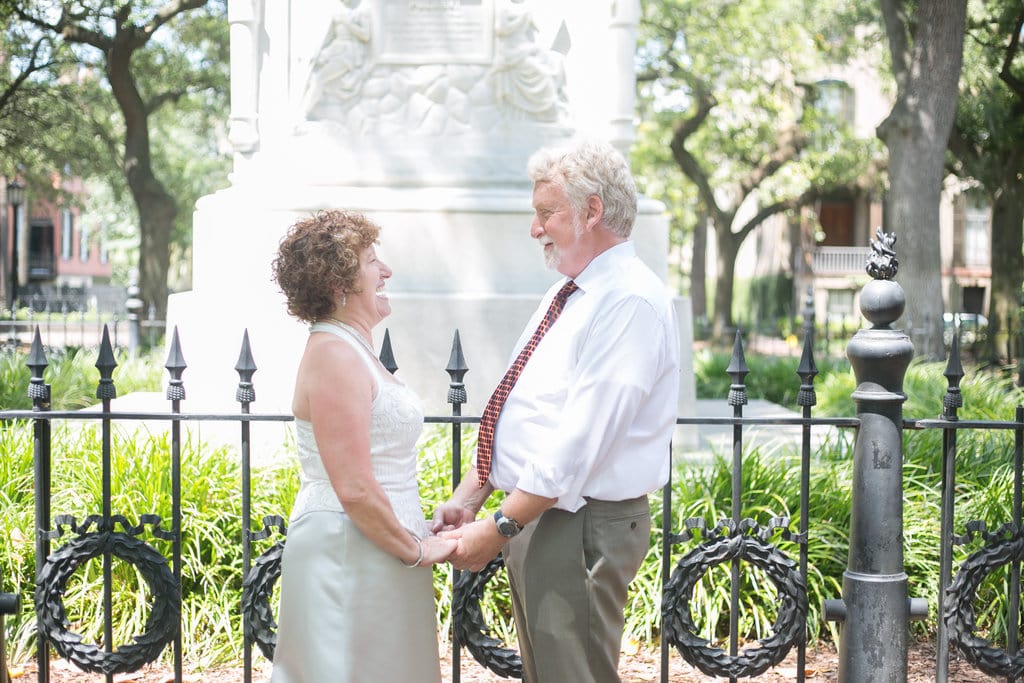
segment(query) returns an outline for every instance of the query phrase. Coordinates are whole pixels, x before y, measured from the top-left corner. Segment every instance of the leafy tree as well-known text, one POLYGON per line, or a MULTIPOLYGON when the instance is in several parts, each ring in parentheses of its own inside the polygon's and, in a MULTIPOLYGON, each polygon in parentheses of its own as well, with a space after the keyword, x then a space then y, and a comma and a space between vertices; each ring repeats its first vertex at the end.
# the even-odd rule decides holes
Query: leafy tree
MULTIPOLYGON (((735 261, 742 242, 772 216, 788 216, 837 190, 872 181, 873 141, 856 140, 842 124, 813 107, 817 94, 812 75, 820 71, 836 45, 845 50, 842 30, 817 21, 816 17, 849 17, 849 13, 830 0, 795 2, 768 0, 742 4, 726 1, 667 0, 643 4, 638 80, 644 125, 640 131, 642 153, 655 164, 654 173, 688 179, 698 200, 691 216, 704 216, 715 232, 718 278, 714 295, 712 334, 720 337, 733 323, 732 311, 735 261)), ((703 254, 694 253, 695 273, 701 269, 696 265, 703 254)))
MULTIPOLYGON (((66 103, 66 115, 57 133, 43 139, 52 143, 51 153, 44 161, 53 162, 63 154, 63 163, 48 168, 69 168, 73 173, 85 176, 102 175, 117 193, 128 190, 138 214, 140 286, 143 300, 154 305, 162 318, 165 310, 172 240, 186 233, 189 221, 179 221, 181 200, 195 200, 201 180, 190 179, 183 173, 189 169, 182 158, 194 159, 195 147, 183 156, 169 137, 181 118, 200 128, 213 126, 215 120, 223 120, 228 90, 228 46, 225 0, 112 1, 106 0, 33 0, 15 3, 8 35, 9 44, 18 44, 22 55, 38 40, 41 59, 50 65, 37 80, 38 88, 66 103)), ((26 140, 24 149, 31 149, 31 140, 26 140)), ((198 140, 216 139, 199 134, 198 140)))
MULTIPOLYGON (((958 109, 950 142, 954 171, 961 177, 979 182, 992 206, 991 268, 992 282, 989 309, 989 324, 1004 327, 1018 315, 1024 286, 1024 53, 1021 46, 1021 35, 1024 28, 1024 6, 1017 0, 981 0, 970 4, 958 109)), ((1005 347, 997 348, 997 340, 1002 341, 1003 335, 989 334, 990 358, 997 360, 1005 347)))
POLYGON ((886 210, 887 229, 898 236, 897 251, 901 263, 900 280, 908 296, 904 317, 919 356, 934 357, 942 354, 942 303, 939 211, 947 145, 956 109, 958 80, 960 75, 967 0, 880 0, 892 69, 896 84, 896 100, 887 118, 879 125, 877 132, 888 148, 889 195, 886 210))

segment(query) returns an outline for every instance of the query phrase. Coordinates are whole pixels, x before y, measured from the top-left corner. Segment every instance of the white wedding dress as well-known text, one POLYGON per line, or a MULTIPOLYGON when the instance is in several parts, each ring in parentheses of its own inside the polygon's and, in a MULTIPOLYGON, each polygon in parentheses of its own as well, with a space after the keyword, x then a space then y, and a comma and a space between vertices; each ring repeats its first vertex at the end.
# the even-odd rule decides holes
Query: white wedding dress
MULTIPOLYGON (((292 510, 282 562, 279 622, 271 683, 429 683, 441 680, 432 576, 430 567, 406 568, 398 559, 378 549, 347 517, 326 475, 309 421, 294 420, 302 482, 292 510)), ((386 374, 354 332, 331 323, 314 323, 310 332, 330 332, 352 344, 360 353, 376 378, 377 391, 372 404, 370 441, 372 472, 383 488, 401 524, 421 538, 427 531, 416 480, 416 443, 423 425, 423 409, 418 395, 386 374)))

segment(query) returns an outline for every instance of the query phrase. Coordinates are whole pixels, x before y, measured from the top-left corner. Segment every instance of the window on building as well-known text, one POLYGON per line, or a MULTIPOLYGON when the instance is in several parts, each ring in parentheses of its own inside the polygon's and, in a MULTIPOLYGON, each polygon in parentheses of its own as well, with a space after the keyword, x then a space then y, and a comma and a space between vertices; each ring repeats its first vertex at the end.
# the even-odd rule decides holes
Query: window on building
POLYGON ((989 266, 989 239, 990 209, 987 201, 982 197, 974 195, 968 195, 965 208, 963 254, 965 266, 989 266))
POLYGON ((28 276, 30 280, 49 280, 55 275, 55 242, 54 225, 52 220, 33 220, 30 224, 29 231, 28 276))
POLYGON ((830 317, 844 318, 853 316, 854 291, 846 289, 829 289, 828 296, 827 312, 830 317))
POLYGON ((79 243, 79 260, 86 263, 89 259, 89 233, 88 226, 84 223, 80 224, 79 243))
POLYGON ((74 233, 73 216, 72 211, 68 208, 61 209, 61 260, 66 261, 71 260, 73 251, 73 237, 74 233))
POLYGON ((830 247, 843 247, 856 246, 854 239, 854 205, 852 200, 836 198, 823 200, 819 203, 819 222, 823 233, 822 237, 818 242, 819 246, 830 247))
POLYGON ((101 263, 104 264, 108 263, 109 255, 106 243, 106 230, 105 226, 101 226, 99 233, 99 258, 101 263))
POLYGON ((837 121, 850 125, 854 125, 854 94, 852 88, 843 81, 830 79, 817 82, 818 92, 816 106, 819 110, 832 117, 837 121))

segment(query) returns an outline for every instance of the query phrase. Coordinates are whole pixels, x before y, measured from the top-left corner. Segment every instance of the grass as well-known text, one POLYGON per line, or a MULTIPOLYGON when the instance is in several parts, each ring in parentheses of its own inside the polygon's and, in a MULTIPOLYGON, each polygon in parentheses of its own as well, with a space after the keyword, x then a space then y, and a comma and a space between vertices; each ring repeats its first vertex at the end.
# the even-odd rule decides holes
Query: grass
MULTIPOLYGON (((95 366, 96 354, 94 350, 73 347, 47 353, 47 367, 43 371, 43 381, 51 386, 51 410, 75 410, 95 404, 100 372, 95 366)), ((161 389, 164 374, 163 361, 152 354, 130 358, 124 350, 119 350, 115 357, 117 365, 111 375, 120 395, 136 391, 152 391, 161 389)), ((32 373, 26 362, 28 357, 27 353, 4 350, 0 352, 0 410, 28 410, 33 407, 27 392, 32 373)))
MULTIPOLYGON (((241 661, 241 472, 236 453, 186 440, 182 449, 183 520, 183 627, 185 656, 194 667, 241 661)), ((835 627, 822 616, 823 600, 840 597, 849 544, 852 432, 841 432, 815 454, 810 475, 808 562, 808 638, 836 638, 835 627)), ((22 593, 22 613, 6 620, 5 635, 13 662, 31 658, 35 646, 31 590, 34 582, 32 425, 24 421, 0 422, 0 525, 10 531, 0 556, 0 586, 22 593)), ((937 608, 941 433, 932 429, 904 434, 904 513, 905 561, 910 595, 929 599, 930 617, 912 626, 919 635, 934 635, 937 608)), ((1012 434, 1004 430, 967 430, 960 433, 955 517, 958 534, 968 520, 983 519, 991 530, 1012 517, 1012 434)), ((115 430, 112 462, 113 510, 134 521, 147 512, 170 518, 169 445, 167 436, 115 430)), ((101 509, 101 470, 98 428, 58 421, 53 428, 53 514, 74 514, 80 519, 101 509)), ((751 447, 743 456, 742 514, 765 526, 774 517, 788 517, 791 531, 799 529, 799 463, 786 450, 751 447)), ((674 477, 672 530, 681 531, 687 519, 701 519, 709 527, 730 516, 731 458, 715 458, 706 467, 681 467, 674 477)), ((632 587, 626 612, 626 639, 650 646, 660 638, 662 567, 662 500, 654 495, 651 547, 632 587)), ((689 606, 703 637, 721 647, 728 632, 730 579, 727 566, 714 567, 697 583, 689 606)), ((1024 400, 1021 390, 997 373, 973 373, 962 381, 964 419, 1010 419, 1013 406, 1024 400)), ((420 444, 419 474, 425 512, 446 500, 452 486, 451 464, 452 437, 445 427, 427 427, 420 444)), ((744 640, 763 638, 771 632, 776 610, 773 582, 759 568, 742 566, 740 633, 744 640)), ((150 602, 145 584, 130 566, 114 562, 115 643, 126 643, 143 630, 150 602)), ((93 643, 102 639, 99 562, 93 561, 78 569, 64 597, 73 628, 93 643)), ((298 486, 295 464, 287 462, 259 468, 253 475, 253 520, 272 513, 286 517, 298 486)), ((750 395, 792 404, 800 382, 795 373, 796 359, 748 359, 750 395)), ((910 417, 937 417, 946 388, 942 364, 911 365, 905 383, 908 399, 903 413, 910 417)), ((996 571, 982 586, 977 603, 978 632, 997 642, 1005 642, 1008 572, 996 571)), ((99 377, 83 353, 69 352, 52 359, 48 376, 68 394, 68 406, 87 401, 99 377)), ((850 397, 855 379, 846 368, 836 365, 818 369, 816 416, 851 416, 857 410, 850 397)), ((481 606, 494 637, 514 644, 506 577, 502 571, 490 582, 481 606)), ((728 390, 730 379, 710 381, 729 364, 726 354, 698 356, 695 367, 702 396, 728 390)), ((451 619, 451 569, 446 566, 434 568, 437 614, 442 633, 448 633, 451 619)), ((118 365, 125 384, 152 390, 154 382, 150 361, 118 365)), ((12 359, 1 358, 0 373, 24 387, 28 377, 12 359)), ((673 547, 670 569, 703 539, 698 536, 673 547)), ((458 439, 467 462, 476 429, 463 428, 458 439)), ((23 407, 24 402, 6 381, 3 408, 23 407)), ((977 541, 955 549, 954 568, 980 546, 977 541)), ((799 545, 775 536, 774 542, 793 559, 798 558, 799 545)), ((146 532, 141 537, 169 557, 169 545, 146 532)), ((256 555, 278 539, 271 536, 253 549, 256 555)))

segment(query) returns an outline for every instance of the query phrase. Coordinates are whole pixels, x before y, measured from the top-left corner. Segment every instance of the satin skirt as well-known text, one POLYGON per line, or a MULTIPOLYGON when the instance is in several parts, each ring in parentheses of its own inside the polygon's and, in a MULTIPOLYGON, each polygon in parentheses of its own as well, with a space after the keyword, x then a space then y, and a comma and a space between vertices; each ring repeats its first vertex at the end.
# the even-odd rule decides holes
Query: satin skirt
POLYGON ((283 555, 277 637, 271 683, 428 683, 441 681, 432 575, 430 567, 407 568, 396 558, 381 551, 341 512, 313 511, 290 523, 283 555))

